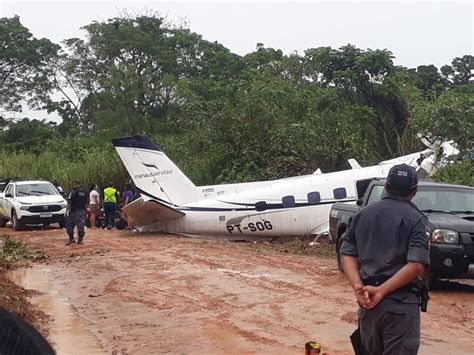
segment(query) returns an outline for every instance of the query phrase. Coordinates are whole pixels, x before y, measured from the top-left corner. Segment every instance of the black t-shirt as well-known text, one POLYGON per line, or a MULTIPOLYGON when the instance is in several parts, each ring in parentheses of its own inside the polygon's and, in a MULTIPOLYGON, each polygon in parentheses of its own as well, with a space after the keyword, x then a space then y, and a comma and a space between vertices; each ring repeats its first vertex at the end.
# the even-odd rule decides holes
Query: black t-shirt
POLYGON ((85 209, 87 204, 87 196, 83 189, 79 187, 80 188, 76 188, 71 191, 68 197, 68 202, 69 202, 71 206, 71 210, 74 211, 80 209, 85 209))

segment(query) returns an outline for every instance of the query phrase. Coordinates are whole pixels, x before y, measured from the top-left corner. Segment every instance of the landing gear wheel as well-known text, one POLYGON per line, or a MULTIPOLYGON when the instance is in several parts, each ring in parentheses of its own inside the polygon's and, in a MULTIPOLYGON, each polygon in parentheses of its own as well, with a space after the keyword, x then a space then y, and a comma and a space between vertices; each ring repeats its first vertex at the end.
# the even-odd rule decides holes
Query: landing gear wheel
POLYGON ((12 213, 12 226, 15 231, 19 231, 23 230, 23 226, 17 217, 16 213, 14 210, 12 213))

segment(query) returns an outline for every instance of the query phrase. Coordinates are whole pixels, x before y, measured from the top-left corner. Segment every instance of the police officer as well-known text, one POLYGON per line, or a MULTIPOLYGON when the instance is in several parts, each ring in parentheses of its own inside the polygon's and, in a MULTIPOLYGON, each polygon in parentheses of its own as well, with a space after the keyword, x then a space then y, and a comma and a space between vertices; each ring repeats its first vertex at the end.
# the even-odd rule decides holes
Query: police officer
POLYGON ((119 199, 117 190, 113 187, 113 183, 109 182, 107 186, 104 190, 104 206, 105 222, 107 226, 107 229, 111 229, 114 225, 114 222, 117 209, 117 203, 119 199))
POLYGON ((386 180, 384 197, 379 201, 365 207, 354 217, 340 249, 345 274, 354 289, 356 299, 359 304, 359 324, 361 345, 368 354, 417 354, 420 342, 420 314, 416 283, 421 277, 426 265, 429 265, 429 240, 430 236, 427 219, 411 201, 417 191, 418 178, 415 169, 405 164, 392 166, 386 180))
POLYGON ((68 197, 68 201, 67 212, 68 214, 66 222, 66 229, 69 239, 66 245, 69 245, 75 243, 74 234, 74 227, 77 227, 78 235, 78 239, 77 244, 82 244, 85 233, 85 213, 87 202, 87 195, 82 188, 79 181, 76 180, 72 182, 73 189, 70 193, 68 197))

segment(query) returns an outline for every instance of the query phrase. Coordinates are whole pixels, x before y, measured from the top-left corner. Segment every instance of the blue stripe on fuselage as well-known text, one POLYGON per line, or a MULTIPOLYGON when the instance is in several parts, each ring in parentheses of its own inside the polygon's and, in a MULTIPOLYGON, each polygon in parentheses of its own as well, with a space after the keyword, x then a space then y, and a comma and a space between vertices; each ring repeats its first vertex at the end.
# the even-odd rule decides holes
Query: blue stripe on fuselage
MULTIPOLYGON (((244 208, 243 207, 237 208, 227 207, 229 208, 207 207, 185 207, 174 205, 151 194, 137 187, 137 189, 140 193, 154 199, 163 204, 167 207, 173 208, 179 211, 188 211, 211 212, 241 211, 256 211, 256 207, 254 203, 242 203, 228 202, 222 201, 220 202, 242 206, 251 206, 244 208)), ((319 202, 318 204, 302 203, 295 203, 295 206, 291 207, 285 207, 281 204, 276 203, 272 204, 267 204, 267 209, 257 212, 264 212, 269 210, 288 209, 321 205, 332 204, 336 202, 352 202, 356 201, 355 197, 354 199, 344 199, 334 200, 319 202)))

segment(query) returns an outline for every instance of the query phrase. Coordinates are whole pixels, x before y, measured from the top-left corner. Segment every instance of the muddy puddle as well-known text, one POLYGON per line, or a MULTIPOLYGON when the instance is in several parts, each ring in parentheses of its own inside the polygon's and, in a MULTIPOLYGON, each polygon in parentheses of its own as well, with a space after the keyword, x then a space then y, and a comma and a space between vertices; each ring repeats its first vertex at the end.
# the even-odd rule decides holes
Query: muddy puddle
POLYGON ((31 303, 35 305, 46 314, 51 317, 49 328, 49 340, 56 351, 58 355, 63 355, 74 354, 78 355, 87 354, 105 354, 94 334, 87 329, 85 320, 81 319, 66 298, 62 297, 60 293, 55 286, 50 270, 46 266, 34 265, 29 268, 23 268, 16 270, 11 273, 11 278, 13 282, 27 289, 38 291, 38 294, 31 298, 31 303))

